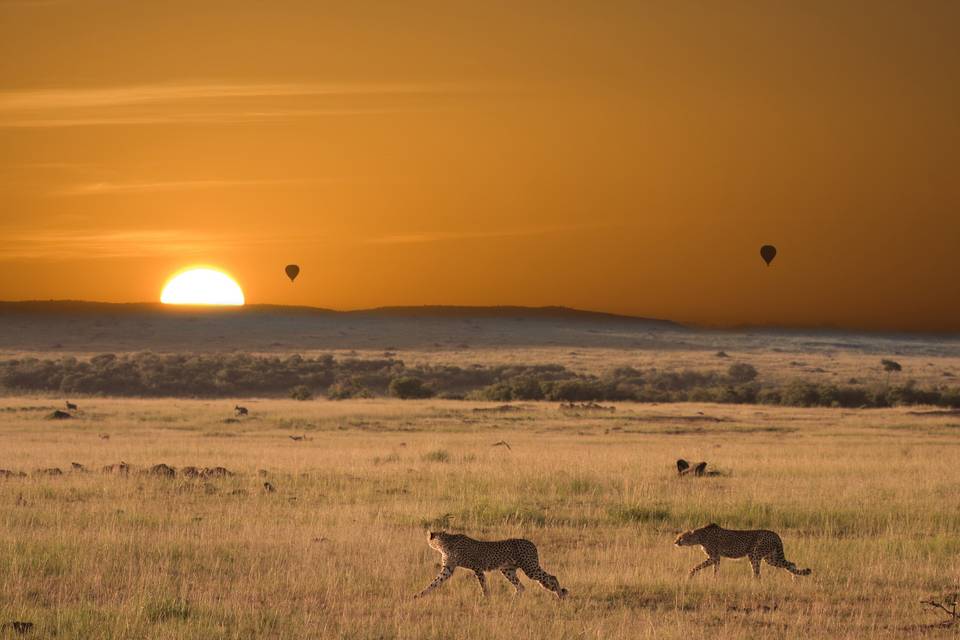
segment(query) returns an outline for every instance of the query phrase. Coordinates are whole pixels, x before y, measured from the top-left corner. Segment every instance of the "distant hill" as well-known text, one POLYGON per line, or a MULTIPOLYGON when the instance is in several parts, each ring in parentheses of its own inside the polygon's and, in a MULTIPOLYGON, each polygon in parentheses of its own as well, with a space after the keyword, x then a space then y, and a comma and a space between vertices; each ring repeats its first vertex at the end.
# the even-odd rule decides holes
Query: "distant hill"
POLYGON ((639 323, 667 328, 680 328, 680 325, 672 321, 576 309, 562 306, 529 307, 519 306, 459 306, 430 305, 426 306, 401 306, 383 307, 347 312, 353 314, 358 314, 380 317, 415 318, 518 318, 628 323, 639 323))
POLYGON ((226 315, 245 316, 267 315, 280 316, 300 316, 353 317, 423 319, 524 319, 565 320, 599 322, 636 323, 665 328, 682 328, 672 321, 575 309, 561 306, 528 307, 522 306, 460 306, 438 305, 412 306, 389 306, 367 309, 340 311, 317 307, 258 304, 249 304, 242 307, 190 306, 166 305, 158 303, 111 303, 65 300, 44 301, 0 301, 0 314, 108 315, 112 316, 132 314, 141 315, 161 315, 222 316, 226 315))
POLYGON ((120 304, 77 301, 0 302, 0 358, 26 353, 95 353, 143 351, 196 353, 238 351, 270 353, 418 351, 476 356, 480 350, 499 350, 513 354, 528 348, 572 357, 581 349, 610 349, 622 354, 632 351, 680 352, 701 350, 709 362, 718 362, 713 354, 719 351, 759 351, 767 353, 867 353, 889 355, 921 354, 931 356, 960 355, 960 339, 956 336, 884 335, 811 329, 747 328, 727 331, 690 327, 669 321, 557 307, 488 306, 409 306, 340 311, 306 306, 248 305, 241 307, 174 306, 155 303, 120 304))
POLYGON ((449 306, 393 307, 346 311, 301 306, 249 305, 238 307, 175 306, 156 303, 119 304, 77 301, 27 301, 23 302, 0 302, 0 349, 9 353, 55 351, 85 353, 118 351, 197 352, 229 351, 278 352, 326 350, 383 350, 400 349, 459 350, 487 348, 622 346, 652 343, 652 334, 682 334, 687 330, 672 322, 557 307, 463 307, 449 306))

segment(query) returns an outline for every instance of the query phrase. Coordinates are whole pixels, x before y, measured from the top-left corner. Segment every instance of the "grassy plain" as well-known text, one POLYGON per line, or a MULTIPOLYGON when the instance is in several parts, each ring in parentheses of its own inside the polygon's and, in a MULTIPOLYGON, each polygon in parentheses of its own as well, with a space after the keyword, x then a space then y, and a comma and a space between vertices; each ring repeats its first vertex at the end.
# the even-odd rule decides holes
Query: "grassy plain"
POLYGON ((32 620, 36 638, 604 638, 898 638, 920 633, 955 635, 956 630, 927 627, 943 618, 922 608, 918 600, 960 589, 960 416, 894 410, 799 409, 722 405, 618 405, 616 412, 562 411, 554 404, 519 404, 509 411, 484 403, 429 401, 324 401, 242 400, 252 415, 233 422, 231 401, 81 399, 76 420, 44 420, 60 398, 0 397, 0 467, 29 473, 29 477, 0 480, 0 621, 32 620), (492 596, 482 600, 474 577, 464 569, 423 601, 410 598, 437 574, 439 556, 426 545, 425 530, 445 522, 448 529, 481 538, 528 537, 538 544, 543 564, 572 594, 562 603, 534 584, 518 599, 500 575, 489 574, 492 596), (699 552, 671 546, 677 531, 713 522, 732 528, 770 528, 782 533, 787 557, 814 574, 798 579, 765 566, 762 581, 753 581, 748 563, 723 561, 719 578, 707 571, 688 581, 685 573, 704 558, 699 552), (141 468, 157 463, 228 467, 236 476, 209 480, 106 475, 99 468, 122 460, 141 468), (673 468, 676 457, 708 461, 722 476, 678 479, 673 468), (60 467, 65 476, 34 475, 34 469, 60 467), (80 462, 93 472, 70 472, 71 462, 80 462))

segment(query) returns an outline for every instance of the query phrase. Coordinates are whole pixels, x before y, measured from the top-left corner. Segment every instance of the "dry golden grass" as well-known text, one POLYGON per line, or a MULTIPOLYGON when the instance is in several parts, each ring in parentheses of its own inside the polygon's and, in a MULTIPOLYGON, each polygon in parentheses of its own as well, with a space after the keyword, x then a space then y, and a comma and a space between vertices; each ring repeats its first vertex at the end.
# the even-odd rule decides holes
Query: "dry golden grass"
POLYGON ((228 423, 234 402, 80 399, 80 418, 61 422, 42 419, 59 399, 0 398, 0 467, 17 470, 61 467, 66 476, 0 480, 0 621, 33 620, 37 637, 78 638, 647 638, 810 638, 904 637, 941 618, 921 607, 919 599, 957 589, 960 576, 960 419, 917 415, 901 410, 811 410, 702 405, 620 405, 615 413, 561 411, 554 405, 527 404, 512 412, 474 411, 481 403, 372 401, 326 402, 240 401, 252 410, 249 419, 228 423), (451 529, 482 538, 527 537, 538 543, 543 564, 572 594, 562 603, 535 585, 517 599, 500 575, 489 574, 492 597, 482 600, 474 577, 465 570, 422 601, 410 598, 436 575, 438 556, 425 544, 425 527, 448 516, 451 529), (767 527, 782 533, 788 558, 814 575, 797 579, 767 566, 758 584, 746 563, 724 561, 718 579, 707 572, 685 578, 702 554, 671 546, 676 531, 715 521, 730 528, 767 527), (227 467, 238 474, 227 479, 193 480, 68 472, 73 460, 94 469, 122 460, 141 467, 157 463, 227 467), (677 478, 672 464, 679 457, 708 461, 725 475, 713 478, 677 478), (504 439, 513 450, 490 445, 504 439))

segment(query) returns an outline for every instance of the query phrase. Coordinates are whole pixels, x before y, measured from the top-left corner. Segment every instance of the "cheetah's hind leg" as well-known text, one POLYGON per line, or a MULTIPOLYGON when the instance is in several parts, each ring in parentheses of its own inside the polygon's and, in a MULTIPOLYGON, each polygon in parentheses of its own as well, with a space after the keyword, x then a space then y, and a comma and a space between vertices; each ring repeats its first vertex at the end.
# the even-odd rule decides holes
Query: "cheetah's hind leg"
POLYGON ((524 573, 531 579, 538 582, 544 589, 554 592, 560 600, 564 598, 568 595, 567 589, 561 587, 557 578, 543 570, 540 566, 530 569, 532 570, 523 569, 524 573))
POLYGON ((485 578, 483 571, 479 570, 473 570, 479 582, 483 597, 487 597, 489 595, 485 578))
POLYGON ((501 569, 501 572, 508 581, 515 587, 516 591, 515 595, 520 595, 525 589, 517 575, 517 570, 516 566, 511 568, 507 568, 501 569))
POLYGON ((811 574, 811 569, 807 568, 803 569, 798 569, 794 563, 787 560, 785 558, 782 551, 772 553, 765 558, 765 561, 773 567, 781 568, 786 570, 795 576, 805 576, 811 574))

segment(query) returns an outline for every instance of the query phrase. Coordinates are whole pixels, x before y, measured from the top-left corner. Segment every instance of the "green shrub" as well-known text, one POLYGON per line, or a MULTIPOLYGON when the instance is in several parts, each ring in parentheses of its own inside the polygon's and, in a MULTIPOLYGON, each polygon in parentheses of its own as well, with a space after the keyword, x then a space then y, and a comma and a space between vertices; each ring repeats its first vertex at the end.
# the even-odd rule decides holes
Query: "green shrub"
POLYGON ((401 399, 420 399, 432 397, 434 394, 433 390, 426 386, 421 379, 409 376, 401 376, 390 381, 389 388, 390 395, 401 399))
POLYGON ((546 399, 554 401, 579 402, 608 400, 609 394, 601 381, 586 379, 577 379, 575 380, 563 380, 546 384, 545 393, 546 399))
POLYGON ((332 400, 341 400, 355 398, 366 398, 373 397, 372 393, 354 379, 341 380, 336 382, 329 387, 327 391, 327 397, 332 400))
POLYGON ((744 383, 752 381, 757 377, 758 373, 755 367, 746 363, 734 363, 728 368, 727 375, 730 380, 736 383, 744 383))
POLYGON ((781 397, 781 404, 792 406, 807 407, 817 406, 821 404, 820 393, 819 387, 815 384, 801 380, 796 380, 791 382, 782 390, 781 397))
POLYGON ((313 394, 310 388, 304 385, 297 385, 290 390, 290 397, 295 400, 302 401, 307 401, 313 399, 313 394))

